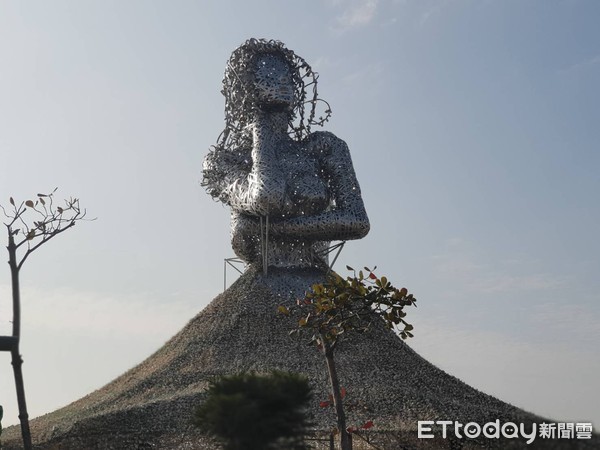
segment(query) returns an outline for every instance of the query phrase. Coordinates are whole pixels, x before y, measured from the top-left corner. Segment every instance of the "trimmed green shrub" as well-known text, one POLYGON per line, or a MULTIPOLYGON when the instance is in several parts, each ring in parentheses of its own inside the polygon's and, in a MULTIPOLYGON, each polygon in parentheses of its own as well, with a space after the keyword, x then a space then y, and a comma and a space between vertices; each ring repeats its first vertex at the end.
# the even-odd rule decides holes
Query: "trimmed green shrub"
POLYGON ((202 431, 219 439, 226 450, 260 450, 285 448, 290 449, 305 449, 304 438, 309 424, 306 414, 306 409, 311 399, 311 390, 307 378, 298 374, 275 371, 267 375, 247 373, 223 377, 211 383, 204 403, 196 410, 194 422, 202 431))

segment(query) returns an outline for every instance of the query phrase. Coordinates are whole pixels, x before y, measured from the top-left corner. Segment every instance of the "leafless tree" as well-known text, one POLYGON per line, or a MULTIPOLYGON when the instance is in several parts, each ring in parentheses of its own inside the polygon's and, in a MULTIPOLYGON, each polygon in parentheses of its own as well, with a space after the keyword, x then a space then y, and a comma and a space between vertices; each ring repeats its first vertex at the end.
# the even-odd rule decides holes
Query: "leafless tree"
POLYGON ((36 200, 29 200, 18 203, 11 197, 9 207, 0 206, 4 213, 6 219, 5 224, 8 235, 8 242, 9 264, 11 272, 11 280, 13 308, 12 336, 0 336, 0 351, 11 351, 12 363, 14 372, 20 421, 23 441, 25 450, 32 450, 32 443, 27 410, 22 370, 22 359, 19 349, 21 330, 20 287, 19 276, 21 268, 30 255, 48 241, 72 227, 79 221, 85 219, 87 210, 81 209, 78 198, 69 198, 60 206, 55 204, 54 197, 56 189, 49 194, 37 194, 36 200))

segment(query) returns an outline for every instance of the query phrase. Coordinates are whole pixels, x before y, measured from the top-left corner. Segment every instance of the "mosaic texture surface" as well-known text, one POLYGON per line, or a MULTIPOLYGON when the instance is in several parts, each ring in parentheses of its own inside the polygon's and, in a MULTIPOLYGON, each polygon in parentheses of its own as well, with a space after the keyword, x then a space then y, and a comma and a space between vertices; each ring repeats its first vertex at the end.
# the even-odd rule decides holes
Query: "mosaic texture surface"
POLYGON ((211 196, 230 206, 232 214, 232 246, 237 256, 249 263, 278 267, 324 267, 327 263, 326 250, 332 240, 345 240, 362 238, 369 232, 369 224, 348 147, 344 141, 329 132, 311 132, 311 125, 322 126, 331 113, 328 104, 317 97, 317 76, 306 62, 278 41, 249 39, 231 54, 225 73, 222 92, 225 97, 225 128, 205 159, 202 184, 211 196), (317 118, 317 107, 321 103, 327 109, 317 118))

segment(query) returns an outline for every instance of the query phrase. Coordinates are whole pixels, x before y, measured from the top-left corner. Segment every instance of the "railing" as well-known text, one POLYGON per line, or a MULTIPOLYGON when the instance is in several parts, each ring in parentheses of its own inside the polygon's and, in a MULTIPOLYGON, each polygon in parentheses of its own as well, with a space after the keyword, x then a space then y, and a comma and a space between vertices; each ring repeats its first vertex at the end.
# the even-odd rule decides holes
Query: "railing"
POLYGON ((325 447, 327 447, 331 450, 335 450, 334 441, 334 437, 332 433, 328 438, 305 438, 306 441, 324 442, 326 443, 325 447))

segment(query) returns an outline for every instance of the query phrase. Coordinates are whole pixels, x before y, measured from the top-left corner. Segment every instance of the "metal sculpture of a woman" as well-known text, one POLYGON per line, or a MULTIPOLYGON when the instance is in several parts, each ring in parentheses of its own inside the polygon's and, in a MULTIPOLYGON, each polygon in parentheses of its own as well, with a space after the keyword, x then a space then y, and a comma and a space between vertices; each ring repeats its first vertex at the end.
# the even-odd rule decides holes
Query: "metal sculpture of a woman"
POLYGON ((331 114, 328 107, 323 117, 316 118, 317 90, 317 76, 306 62, 278 41, 249 39, 232 53, 225 71, 222 93, 225 97, 225 128, 204 161, 203 184, 210 195, 230 206, 232 214, 232 246, 236 254, 247 263, 271 267, 325 267, 327 263, 326 251, 331 241, 363 238, 368 233, 369 224, 347 144, 329 132, 310 132, 310 125, 322 125, 331 114), (307 99, 307 90, 310 86, 313 95, 307 99))

